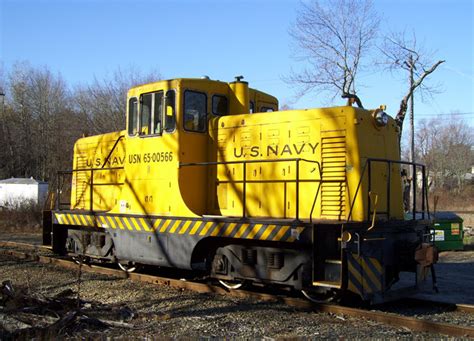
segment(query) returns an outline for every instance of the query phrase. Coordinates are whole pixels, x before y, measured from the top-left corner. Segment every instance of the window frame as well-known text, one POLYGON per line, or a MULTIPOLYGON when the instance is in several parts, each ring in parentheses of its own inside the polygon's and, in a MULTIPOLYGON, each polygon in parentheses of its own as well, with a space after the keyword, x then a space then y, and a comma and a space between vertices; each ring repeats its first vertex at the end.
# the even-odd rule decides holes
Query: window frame
POLYGON ((135 96, 131 97, 130 97, 127 104, 128 108, 127 112, 128 116, 127 125, 127 132, 128 136, 137 136, 139 133, 139 99, 135 96), (136 111, 135 115, 136 115, 135 129, 136 129, 134 133, 131 133, 130 130, 130 120, 131 116, 130 111, 130 102, 133 100, 135 100, 136 106, 136 111))
POLYGON ((260 111, 258 112, 262 113, 275 112, 276 110, 274 108, 267 106, 264 105, 260 107, 260 111))
POLYGON ((167 95, 170 91, 174 93, 174 106, 173 104, 174 110, 173 114, 174 118, 174 128, 173 130, 169 132, 164 129, 163 129, 162 133, 171 134, 175 133, 177 129, 178 124, 177 119, 177 89, 173 88, 171 89, 166 90, 165 95, 163 98, 164 103, 163 108, 163 118, 165 121, 166 117, 166 111, 165 113, 166 107, 166 99, 167 95))
POLYGON ((197 90, 190 89, 186 89, 183 91, 182 100, 182 115, 183 129, 185 132, 192 133, 200 133, 198 134, 206 133, 208 130, 208 98, 208 93, 197 90), (186 124, 186 112, 185 114, 186 106, 186 93, 189 93, 188 92, 200 94, 205 96, 205 121, 204 130, 192 130, 186 129, 185 122, 186 124))
MULTIPOLYGON (((154 133, 155 127, 155 120, 154 122, 155 114, 155 98, 156 94, 162 93, 163 95, 162 100, 161 98, 161 103, 163 103, 163 101, 165 90, 161 89, 140 94, 140 98, 144 95, 152 94, 151 107, 151 113, 150 117, 151 123, 151 129, 153 133, 143 134, 140 133, 141 129, 142 129, 141 122, 141 101, 138 102, 140 102, 139 113, 139 123, 138 136, 142 138, 161 136, 163 135, 163 129, 158 133, 154 133)), ((160 113, 161 119, 163 119, 163 109, 162 107, 162 112, 160 113)))
POLYGON ((213 94, 211 98, 211 113, 216 116, 221 117, 230 115, 229 114, 229 100, 227 96, 222 94, 213 94), (224 114, 219 114, 215 112, 214 111, 214 100, 216 97, 225 98, 226 102, 227 112, 224 114))
POLYGON ((154 121, 153 123, 154 115, 154 104, 155 96, 154 92, 149 92, 147 93, 141 93, 139 99, 140 97, 139 104, 139 113, 138 118, 139 116, 138 128, 139 126, 138 132, 138 136, 143 137, 145 137, 151 135, 149 131, 146 135, 142 133, 143 126, 142 125, 142 119, 143 107, 142 103, 143 101, 143 97, 146 96, 151 95, 150 106, 150 116, 149 118, 150 122, 149 126, 151 131, 155 130, 154 129, 154 121))
POLYGON ((153 134, 146 135, 143 137, 150 136, 162 136, 163 134, 163 129, 158 133, 155 133, 155 105, 156 103, 155 98, 156 94, 161 93, 162 93, 161 102, 162 109, 159 115, 161 117, 160 121, 163 128, 163 123, 162 124, 163 116, 163 100, 165 95, 165 91, 163 90, 153 91, 153 99, 152 101, 153 105, 151 118, 152 122, 152 128, 153 134))
MULTIPOLYGON (((141 93, 137 96, 129 97, 127 104, 127 127, 126 127, 128 136, 133 137, 137 136, 143 138, 161 136, 166 133, 167 134, 172 134, 176 132, 177 128, 177 91, 174 87, 170 89, 163 89, 157 90, 141 93), (152 94, 151 106, 150 111, 151 129, 153 133, 143 134, 141 132, 142 127, 141 112, 142 108, 141 101, 142 96, 152 94), (172 131, 167 131, 164 127, 165 114, 166 96, 170 91, 174 93, 174 101, 173 106, 174 126, 172 131), (159 93, 163 94, 160 102, 162 106, 162 110, 159 114, 161 118, 160 123, 161 121, 162 128, 159 133, 154 133, 155 127, 155 106, 156 102, 155 100, 156 94, 160 94, 159 93), (136 104, 136 111, 137 109, 135 127, 136 130, 134 134, 130 133, 130 103, 133 99, 136 104)), ((207 97, 206 99, 206 106, 207 104, 207 97)))

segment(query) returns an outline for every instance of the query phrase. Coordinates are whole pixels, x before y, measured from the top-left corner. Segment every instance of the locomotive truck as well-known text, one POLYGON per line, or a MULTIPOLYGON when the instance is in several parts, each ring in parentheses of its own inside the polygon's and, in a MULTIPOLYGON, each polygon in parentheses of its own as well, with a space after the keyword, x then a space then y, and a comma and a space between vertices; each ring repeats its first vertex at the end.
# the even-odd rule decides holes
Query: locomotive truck
POLYGON ((229 83, 205 78, 199 79, 176 79, 160 81, 131 88, 127 95, 126 130, 81 138, 75 143, 72 170, 59 171, 54 207, 44 213, 44 244, 50 244, 56 253, 84 257, 92 261, 117 263, 124 271, 132 271, 138 264, 185 269, 205 274, 231 289, 237 288, 243 283, 256 283, 300 290, 310 299, 350 294, 374 303, 386 301, 420 289, 437 257, 430 241, 430 222, 424 185, 421 180, 421 196, 412 201, 411 218, 405 219, 400 174, 402 167, 411 167, 415 173, 424 173, 424 166, 400 160, 397 123, 384 112, 384 107, 372 110, 352 106, 352 100, 343 106, 313 109, 278 111, 278 101, 275 97, 252 88, 240 77, 229 83), (402 285, 399 278, 411 272, 410 282, 402 285))

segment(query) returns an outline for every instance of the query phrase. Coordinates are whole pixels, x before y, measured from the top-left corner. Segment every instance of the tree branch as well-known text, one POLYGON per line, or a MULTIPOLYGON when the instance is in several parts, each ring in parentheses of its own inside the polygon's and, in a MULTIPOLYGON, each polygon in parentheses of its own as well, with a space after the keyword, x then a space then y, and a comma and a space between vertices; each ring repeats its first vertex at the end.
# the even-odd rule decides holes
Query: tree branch
POLYGON ((439 60, 428 69, 423 72, 417 80, 413 82, 413 85, 409 89, 407 93, 403 98, 400 103, 400 107, 396 116, 395 119, 400 129, 400 137, 402 132, 403 123, 407 112, 408 102, 413 95, 414 91, 420 86, 427 76, 434 72, 438 67, 440 65, 446 61, 444 60, 439 60))

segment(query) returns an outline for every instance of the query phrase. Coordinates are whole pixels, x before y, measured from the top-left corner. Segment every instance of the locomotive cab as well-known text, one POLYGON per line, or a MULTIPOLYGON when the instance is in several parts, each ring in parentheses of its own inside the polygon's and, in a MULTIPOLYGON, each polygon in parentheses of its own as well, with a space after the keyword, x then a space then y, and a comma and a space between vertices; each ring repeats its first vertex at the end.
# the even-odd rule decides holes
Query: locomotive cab
MULTIPOLYGON (((134 88, 129 91, 127 150, 129 158, 127 173, 133 175, 128 179, 134 183, 126 191, 139 193, 142 197, 127 204, 131 206, 123 213, 134 213, 151 212, 155 214, 173 215, 178 211, 180 215, 189 216, 207 214, 206 192, 208 187, 207 170, 176 167, 180 163, 189 163, 206 161, 208 157, 209 136, 208 131, 208 121, 213 118, 233 114, 247 113, 251 102, 257 108, 270 107, 275 111, 279 105, 276 98, 253 89, 249 89, 247 83, 240 80, 230 83, 219 82, 206 79, 179 79, 174 81, 159 82, 134 88), (153 193, 160 193, 158 197, 153 198, 153 193), (154 183, 157 187, 150 187, 150 183, 154 183), (153 134, 145 133, 152 130, 153 134), (166 198, 165 202, 158 199, 166 198)), ((126 194, 125 197, 134 197, 126 194)))
POLYGON ((277 98, 254 89, 249 89, 247 83, 240 80, 230 83, 219 82, 206 79, 177 79, 143 85, 130 89, 127 98, 127 115, 126 130, 119 133, 112 133, 80 139, 75 146, 75 155, 73 168, 77 170, 90 166, 105 169, 96 173, 97 179, 96 184, 101 183, 101 187, 95 186, 93 193, 90 193, 90 175, 88 171, 73 172, 71 204, 72 209, 107 211, 120 214, 145 214, 168 215, 196 216, 208 214, 206 194, 208 187, 207 170, 202 168, 180 168, 178 164, 208 161, 209 140, 208 121, 214 118, 246 112, 252 108, 256 110, 278 110, 277 98), (111 170, 109 166, 122 168, 111 170))

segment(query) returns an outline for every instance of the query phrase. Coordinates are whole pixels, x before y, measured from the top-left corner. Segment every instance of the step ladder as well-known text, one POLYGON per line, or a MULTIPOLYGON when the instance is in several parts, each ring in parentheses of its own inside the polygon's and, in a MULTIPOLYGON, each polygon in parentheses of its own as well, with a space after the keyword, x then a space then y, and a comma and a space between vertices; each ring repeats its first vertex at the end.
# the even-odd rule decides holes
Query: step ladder
POLYGON ((324 262, 324 276, 322 280, 313 281, 313 285, 316 286, 332 288, 341 288, 342 261, 338 259, 326 259, 324 262))
POLYGON ((342 269, 343 265, 342 258, 341 239, 340 235, 341 231, 337 226, 327 226, 323 227, 315 226, 313 232, 314 233, 313 238, 314 243, 313 248, 313 255, 314 259, 313 270, 313 286, 338 289, 342 288, 342 269))

